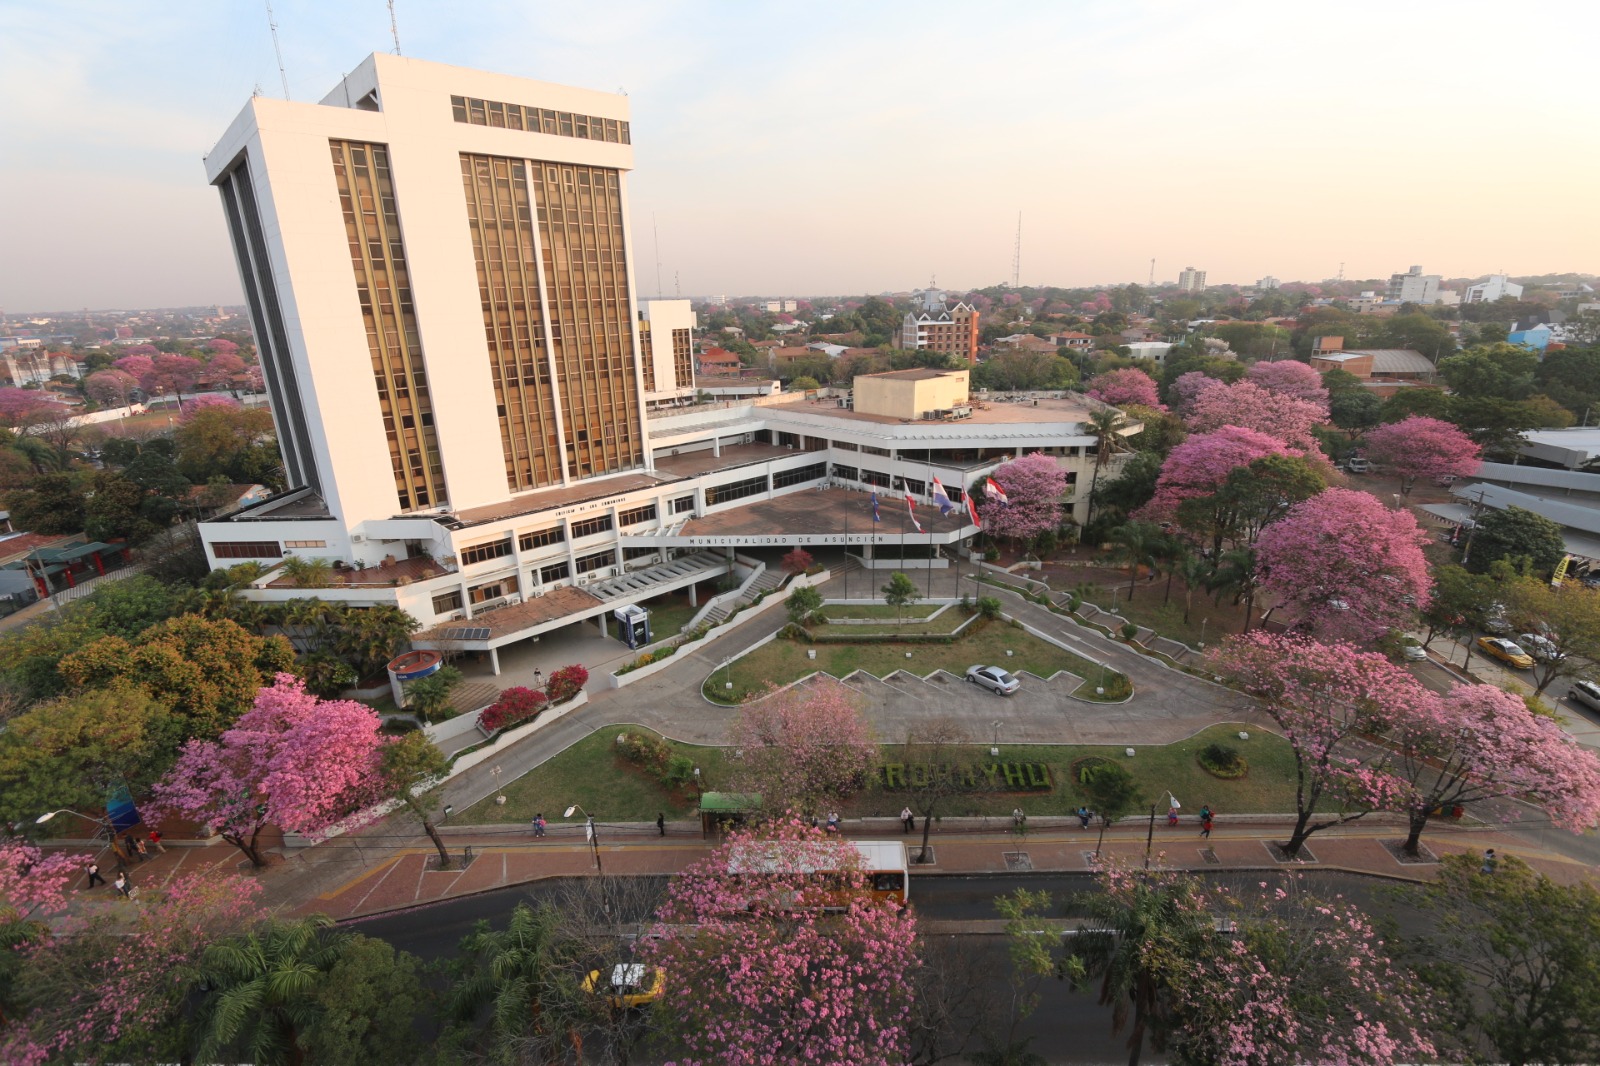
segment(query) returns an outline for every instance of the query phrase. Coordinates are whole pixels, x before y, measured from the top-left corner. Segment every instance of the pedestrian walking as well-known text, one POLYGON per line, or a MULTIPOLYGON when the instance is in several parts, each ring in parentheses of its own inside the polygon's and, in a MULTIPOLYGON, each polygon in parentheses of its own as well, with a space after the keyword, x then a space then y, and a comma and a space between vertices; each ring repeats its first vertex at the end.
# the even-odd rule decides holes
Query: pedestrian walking
POLYGON ((903 832, 908 834, 914 831, 915 825, 915 818, 913 813, 909 806, 903 808, 900 816, 903 832))
POLYGON ((130 898, 130 885, 127 873, 119 874, 113 883, 114 891, 123 898, 130 898))
POLYGON ((1202 838, 1209 839, 1214 825, 1213 817, 1209 812, 1204 815, 1201 833, 1202 838))
POLYGON ((148 834, 149 843, 161 854, 165 854, 166 850, 162 842, 162 834, 157 829, 151 829, 148 834))
POLYGON ((141 863, 151 857, 145 840, 136 838, 134 844, 138 856, 141 863))
POLYGON ((106 880, 102 877, 98 863, 92 861, 87 865, 88 883, 87 888, 92 889, 97 883, 101 885, 107 884, 106 880))
POLYGON ((127 854, 130 858, 136 858, 141 863, 145 861, 145 857, 138 850, 136 841, 133 835, 130 833, 125 836, 123 841, 125 850, 127 854))
POLYGON ((1080 806, 1076 813, 1080 821, 1080 827, 1086 831, 1089 827, 1091 816, 1091 812, 1084 806, 1080 806))
POLYGON ((534 686, 535 690, 543 691, 544 680, 542 671, 536 668, 533 674, 534 686))
POLYGON ((1179 808, 1175 806, 1170 806, 1167 815, 1167 826, 1174 827, 1179 824, 1179 808))
POLYGON ((658 830, 658 835, 664 838, 665 832, 665 822, 664 813, 658 812, 656 823, 658 830))
POLYGON ((1480 869, 1480 873, 1487 874, 1493 874, 1496 868, 1498 861, 1494 848, 1489 848, 1485 852, 1480 869))
POLYGON ((1212 812, 1208 804, 1202 806, 1199 817, 1202 823, 1211 817, 1212 812))
POLYGON ((546 834, 546 827, 547 823, 542 813, 537 813, 533 821, 533 834, 535 838, 543 838, 546 834))

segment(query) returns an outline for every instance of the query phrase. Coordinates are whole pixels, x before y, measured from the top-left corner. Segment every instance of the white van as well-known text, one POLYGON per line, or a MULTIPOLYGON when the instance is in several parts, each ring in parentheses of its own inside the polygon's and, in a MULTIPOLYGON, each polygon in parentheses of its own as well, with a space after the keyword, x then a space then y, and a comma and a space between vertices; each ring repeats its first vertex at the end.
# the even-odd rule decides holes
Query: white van
POLYGON ((1361 457, 1350 457, 1346 463, 1346 469, 1352 473, 1369 473, 1372 469, 1372 465, 1369 460, 1361 457))

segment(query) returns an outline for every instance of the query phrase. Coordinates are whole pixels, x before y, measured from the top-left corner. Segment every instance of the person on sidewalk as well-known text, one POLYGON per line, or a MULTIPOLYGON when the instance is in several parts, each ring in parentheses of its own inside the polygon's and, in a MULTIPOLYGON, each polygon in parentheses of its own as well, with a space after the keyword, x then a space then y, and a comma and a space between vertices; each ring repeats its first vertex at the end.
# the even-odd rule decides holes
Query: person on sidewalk
POLYGON ((1202 806, 1199 817, 1202 823, 1211 817, 1212 813, 1208 803, 1202 806))
POLYGON ((532 822, 533 834, 535 838, 543 838, 546 834, 546 827, 547 823, 541 812, 536 814, 532 822))
POLYGON ((149 844, 162 854, 166 854, 166 850, 162 842, 162 834, 157 829, 151 829, 148 834, 149 844))
POLYGON ((1176 827, 1179 823, 1179 809, 1175 806, 1170 806, 1167 815, 1167 823, 1168 827, 1176 827))
POLYGON ((1494 848, 1489 848, 1485 852, 1480 869, 1480 873, 1485 874, 1494 874, 1498 861, 1494 848))
POLYGON ((914 831, 915 825, 915 818, 913 813, 909 806, 905 806, 902 811, 900 817, 902 825, 903 833, 908 834, 914 831))
POLYGON ((656 823, 658 830, 658 834, 661 838, 665 836, 665 822, 664 813, 658 812, 656 823))
POLYGON ((1080 806, 1076 813, 1080 821, 1081 829, 1088 830, 1091 818, 1091 812, 1084 806, 1080 806))
POLYGON ((1013 809, 1012 815, 1014 828, 1020 833, 1024 828, 1026 821, 1026 816, 1024 811, 1019 807, 1013 809))
POLYGON ((1205 815, 1202 824, 1202 829, 1200 834, 1202 838, 1209 839, 1214 825, 1212 814, 1208 811, 1205 815))
POLYGON ((131 858, 135 858, 141 863, 145 860, 138 852, 135 839, 131 833, 125 836, 123 841, 126 854, 131 858))
POLYGON ((840 817, 837 812, 830 812, 827 818, 825 830, 828 834, 836 835, 841 832, 840 817))
POLYGON ((148 860, 151 857, 145 840, 136 838, 134 842, 135 849, 141 863, 148 860))
POLYGON ((130 898, 130 883, 127 873, 120 873, 113 883, 113 886, 116 893, 125 899, 130 898))
POLYGON ((106 880, 102 876, 97 862, 92 861, 87 865, 88 883, 87 888, 92 889, 97 883, 101 885, 107 884, 106 880))

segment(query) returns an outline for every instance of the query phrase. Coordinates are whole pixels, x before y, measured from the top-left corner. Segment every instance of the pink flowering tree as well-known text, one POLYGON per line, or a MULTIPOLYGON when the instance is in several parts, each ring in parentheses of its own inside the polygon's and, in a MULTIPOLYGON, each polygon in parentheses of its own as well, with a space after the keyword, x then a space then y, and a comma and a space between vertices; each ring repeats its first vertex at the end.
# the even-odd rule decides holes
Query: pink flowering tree
POLYGON ((1180 505, 1187 500, 1215 494, 1225 483, 1230 473, 1266 456, 1291 454, 1282 442, 1264 433, 1235 426, 1224 426, 1216 431, 1190 436, 1172 450, 1163 464, 1152 500, 1132 513, 1134 518, 1158 522, 1177 520, 1180 505))
POLYGON ((1320 374, 1305 363, 1290 359, 1276 361, 1260 362, 1251 367, 1247 375, 1248 381, 1274 394, 1308 402, 1318 406, 1326 413, 1330 396, 1324 385, 1320 374))
POLYGON ((1226 426, 1237 426, 1267 434, 1290 448, 1312 455, 1321 454, 1311 428, 1327 422, 1327 408, 1311 402, 1277 394, 1247 380, 1205 389, 1194 399, 1186 420, 1191 432, 1208 433, 1226 426))
POLYGON ((272 686, 260 689, 252 707, 214 741, 190 740, 172 769, 153 789, 158 811, 204 824, 240 849, 257 868, 267 865, 256 845, 262 828, 270 824, 315 838, 342 824, 353 825, 372 815, 367 809, 381 797, 380 755, 385 739, 378 734, 379 718, 370 708, 353 701, 323 701, 306 691, 302 679, 280 672, 272 686))
POLYGON ((206 947, 259 917, 259 883, 242 876, 207 872, 178 878, 158 888, 148 887, 132 914, 99 915, 73 936, 38 941, 25 951, 22 963, 23 1009, 17 1024, 0 1032, 0 1061, 15 1063, 117 1059, 139 1061, 167 1061, 171 1037, 191 988, 192 969, 206 947))
POLYGON ((49 394, 40 390, 11 387, 0 387, 0 423, 7 427, 24 430, 54 420, 67 412, 66 406, 58 402, 49 394))
POLYGON ((1229 1066, 1258 1066, 1269 1063, 1309 1062, 1345 1066, 1385 1066, 1398 1062, 1431 1061, 1437 1054, 1436 1037, 1443 1015, 1437 998, 1406 968, 1395 964, 1390 947, 1365 912, 1347 900, 1325 901, 1305 894, 1297 881, 1269 892, 1266 881, 1259 884, 1260 892, 1236 895, 1222 886, 1197 887, 1194 896, 1209 918, 1219 909, 1234 921, 1233 935, 1214 938, 1177 987, 1175 1011, 1183 1023, 1171 1045, 1179 1060, 1229 1066))
POLYGON ((1416 713, 1427 701, 1428 693, 1412 675, 1379 653, 1364 652, 1347 643, 1322 644, 1289 634, 1269 634, 1259 630, 1229 638, 1209 655, 1213 671, 1231 679, 1256 698, 1290 744, 1296 767, 1296 821, 1284 852, 1293 859, 1313 833, 1364 817, 1374 809, 1397 809, 1409 786, 1394 772, 1389 751, 1363 738, 1383 733, 1416 713))
POLYGON ((204 374, 205 364, 194 358, 170 354, 162 354, 155 357, 148 372, 141 376, 141 384, 150 393, 170 393, 177 397, 180 407, 182 406, 182 393, 193 388, 204 374))
POLYGON ((1006 494, 1006 502, 986 497, 977 505, 984 530, 994 537, 1030 540, 1058 528, 1061 520, 1061 502, 1067 488, 1067 475, 1049 455, 1036 452, 1001 465, 991 476, 1006 494))
POLYGON ((763 808, 769 811, 792 810, 809 817, 822 813, 825 806, 841 801, 865 786, 878 763, 879 750, 861 708, 842 684, 828 679, 810 685, 796 686, 752 698, 739 706, 727 743, 736 750, 730 765, 736 789, 761 794, 763 808))
POLYGON ((161 354, 152 348, 152 354, 138 353, 130 353, 114 361, 112 367, 128 374, 140 382, 152 372, 154 364, 153 354, 161 354))
POLYGON ((1121 368, 1103 373, 1089 380, 1086 386, 1087 393, 1090 397, 1115 406, 1132 404, 1165 410, 1165 406, 1160 403, 1156 382, 1148 375, 1136 368, 1121 368))
POLYGON ((228 384, 234 376, 244 372, 246 365, 242 358, 232 352, 223 352, 215 355, 206 362, 202 380, 223 385, 228 384))
POLYGON ((1222 385, 1221 381, 1200 371, 1189 371, 1176 378, 1169 389, 1169 395, 1173 412, 1181 417, 1186 418, 1200 392, 1214 385, 1222 385))
POLYGON ((1256 544, 1260 588, 1274 597, 1289 622, 1321 637, 1365 643, 1403 625, 1428 603, 1432 582, 1422 547, 1428 540, 1409 511, 1389 509, 1369 493, 1331 487, 1290 508, 1286 515, 1263 530, 1256 544))
POLYGON ((210 352, 219 354, 232 354, 237 353, 239 345, 224 338, 215 338, 205 343, 204 348, 210 352))
POLYGON ((79 872, 79 861, 76 857, 58 853, 47 855, 37 848, 16 839, 0 844, 0 930, 6 930, 0 937, 7 943, 25 938, 18 931, 41 918, 56 914, 66 909, 68 901, 67 889, 79 872))
POLYGON ((850 844, 789 819, 771 823, 754 833, 737 833, 707 858, 685 869, 669 886, 652 937, 641 941, 639 958, 669 974, 662 1007, 687 1053, 680 1066, 798 1063, 889 1066, 907 1061, 913 976, 918 963, 914 912, 875 900, 858 851, 850 844))
POLYGON ((113 368, 96 372, 88 376, 84 382, 84 390, 87 396, 98 405, 110 407, 118 407, 127 406, 134 390, 138 388, 138 381, 130 374, 113 368))
POLYGON ((261 366, 253 365, 248 367, 245 373, 247 387, 253 393, 260 393, 265 391, 264 374, 261 366))
POLYGON ((181 420, 186 424, 206 410, 218 409, 236 411, 240 409, 240 405, 230 398, 216 394, 203 394, 192 399, 185 408, 181 420))
POLYGON ((1364 456, 1400 478, 1402 494, 1408 495, 1417 479, 1447 476, 1471 476, 1481 467, 1481 448, 1466 433, 1453 424, 1429 417, 1411 416, 1399 422, 1378 426, 1367 433, 1363 442, 1364 456))
POLYGON ((1446 695, 1433 694, 1421 703, 1419 713, 1399 719, 1387 735, 1399 754, 1396 769, 1408 785, 1404 808, 1410 822, 1405 851, 1415 856, 1430 812, 1455 805, 1513 797, 1525 799, 1545 807, 1553 823, 1581 834, 1600 820, 1600 757, 1580 746, 1553 719, 1533 714, 1522 699, 1488 684, 1458 685, 1446 695))

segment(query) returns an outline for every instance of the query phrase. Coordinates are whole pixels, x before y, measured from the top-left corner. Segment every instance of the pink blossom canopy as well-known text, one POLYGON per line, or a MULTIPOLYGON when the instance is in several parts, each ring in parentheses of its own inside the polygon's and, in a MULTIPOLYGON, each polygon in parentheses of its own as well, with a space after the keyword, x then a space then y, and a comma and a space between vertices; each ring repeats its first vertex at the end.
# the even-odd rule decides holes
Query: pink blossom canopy
POLYGON ((1135 368, 1119 368, 1098 375, 1088 381, 1086 391, 1090 397, 1115 406, 1137 405, 1166 410, 1160 402, 1156 383, 1150 376, 1135 368))
POLYGON ((1308 455, 1321 454, 1311 430, 1313 426, 1323 424, 1327 418, 1326 408, 1307 401, 1276 394, 1248 380, 1205 389, 1194 399, 1186 421, 1192 432, 1205 433, 1231 425, 1262 432, 1308 455))

